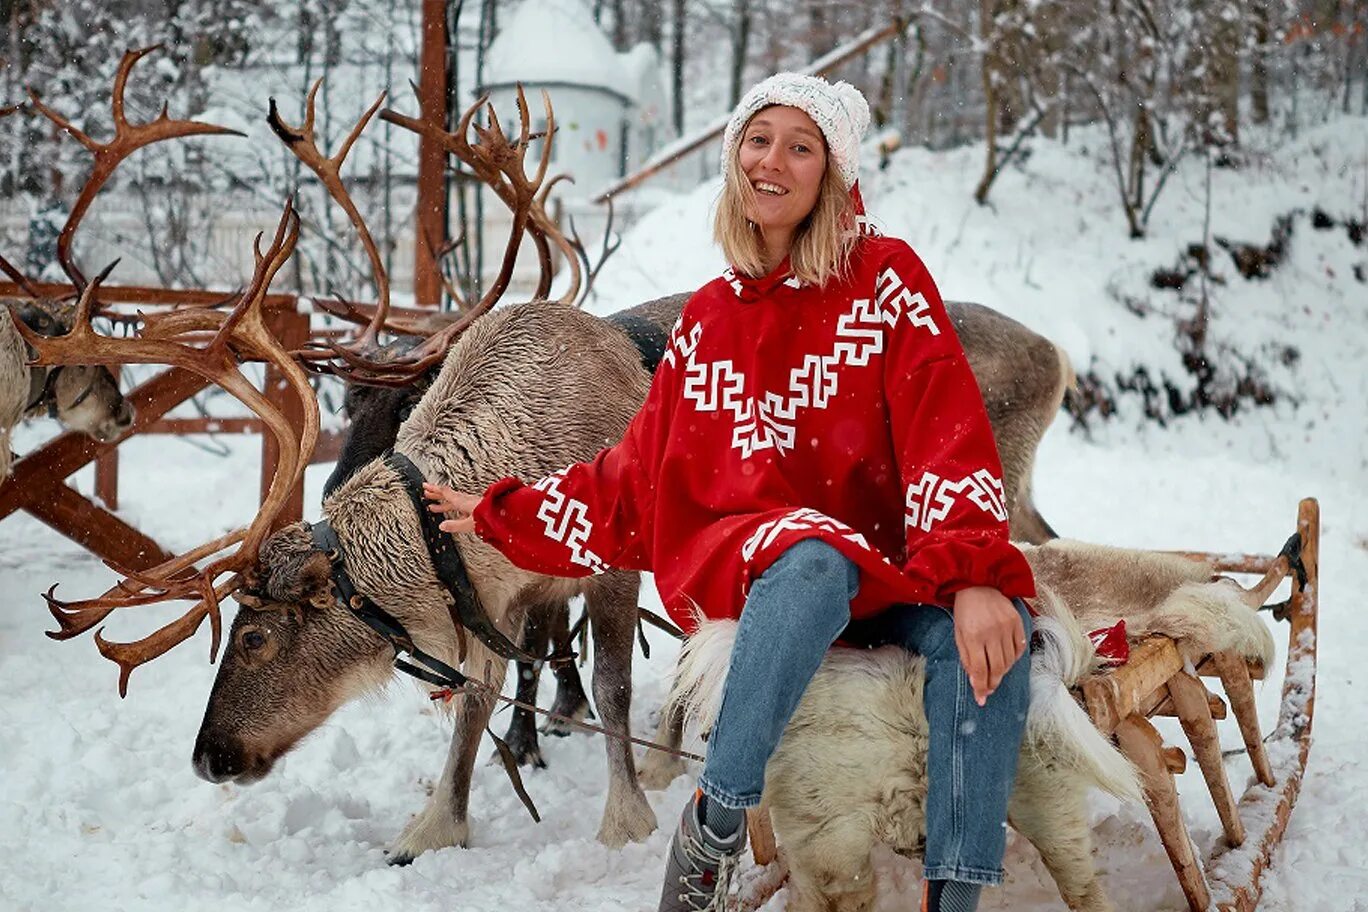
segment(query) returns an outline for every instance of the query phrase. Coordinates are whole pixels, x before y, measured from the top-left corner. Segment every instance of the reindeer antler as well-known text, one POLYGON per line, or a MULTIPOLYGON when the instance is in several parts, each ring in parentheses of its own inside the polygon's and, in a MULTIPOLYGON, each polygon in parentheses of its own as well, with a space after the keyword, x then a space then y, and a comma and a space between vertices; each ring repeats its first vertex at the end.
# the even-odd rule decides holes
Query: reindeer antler
POLYGON ((375 276, 378 298, 376 317, 358 340, 358 344, 372 345, 377 343, 379 332, 383 329, 390 308, 390 286, 386 270, 374 239, 341 179, 341 168, 353 145, 385 99, 387 93, 383 92, 363 114, 334 155, 326 156, 318 147, 315 135, 316 96, 324 81, 320 78, 313 83, 306 97, 304 120, 300 127, 289 126, 281 117, 274 96, 269 101, 268 124, 295 156, 318 176, 332 198, 342 207, 358 234, 369 259, 375 276))
POLYGON ((613 198, 609 197, 607 201, 607 216, 600 253, 596 262, 591 260, 575 226, 573 217, 570 217, 570 226, 572 237, 572 244, 578 257, 582 258, 584 271, 587 277, 584 286, 583 295, 576 303, 581 304, 588 299, 595 281, 604 264, 619 248, 622 242, 621 235, 614 239, 612 231, 615 214, 613 198))
POLYGON ((30 297, 36 300, 41 297, 36 288, 25 274, 2 256, 0 256, 0 271, 6 275, 30 297))
POLYGON ((78 197, 58 238, 57 246, 58 260, 78 290, 86 285, 84 277, 71 258, 71 242, 76 228, 99 190, 122 161, 137 149, 163 140, 198 135, 243 135, 240 131, 192 120, 171 120, 166 103, 157 118, 146 124, 131 125, 126 117, 124 96, 129 73, 139 60, 162 45, 155 45, 138 50, 126 51, 118 67, 113 85, 112 110, 115 132, 114 137, 106 143, 96 142, 61 115, 47 106, 32 88, 28 90, 33 107, 88 149, 95 156, 92 172, 78 197))
POLYGON ((198 319, 204 312, 186 313, 197 320, 160 323, 156 337, 113 338, 96 333, 89 320, 96 289, 112 266, 85 286, 78 301, 76 322, 72 332, 57 338, 41 338, 20 324, 17 328, 45 364, 169 364, 189 370, 221 386, 261 418, 279 446, 279 466, 260 510, 250 525, 142 574, 115 567, 126 578, 99 598, 67 603, 47 594, 48 606, 62 629, 48 634, 57 639, 69 639, 96 626, 114 609, 173 600, 196 600, 186 614, 145 638, 131 643, 109 642, 97 631, 96 642, 101 653, 121 667, 119 690, 125 696, 130 672, 193 635, 207 616, 212 626, 211 661, 216 657, 221 634, 219 603, 240 585, 240 572, 251 562, 302 475, 319 435, 319 411, 308 377, 268 329, 262 311, 269 284, 291 254, 298 238, 299 220, 291 201, 287 201, 270 248, 262 253, 259 234, 254 243, 256 265, 251 282, 230 314, 215 314, 216 329, 207 344, 200 346, 206 325, 198 319), (267 361, 278 368, 305 408, 303 428, 296 430, 280 410, 241 373, 238 362, 248 358, 267 361), (195 562, 235 544, 239 548, 193 575, 189 571, 195 562))
MULTIPOLYGON (((549 95, 543 89, 542 96, 547 118, 547 130, 537 134, 528 133, 528 107, 523 89, 519 84, 517 100, 522 129, 518 141, 505 144, 522 159, 531 140, 541 137, 545 138, 537 175, 534 181, 541 189, 531 197, 526 227, 536 245, 541 266, 541 275, 535 298, 543 298, 549 289, 551 279, 549 239, 560 249, 572 271, 570 288, 560 301, 569 304, 577 298, 581 282, 580 265, 572 244, 546 212, 545 206, 551 192, 560 181, 572 179, 566 174, 555 175, 543 183, 550 160, 551 145, 557 130, 549 95)), ((479 108, 488 104, 487 94, 468 109, 456 130, 448 132, 435 123, 408 117, 392 110, 382 111, 381 118, 436 142, 469 167, 515 214, 520 201, 515 184, 478 151, 484 143, 472 147, 467 138, 469 126, 479 108)), ((489 110, 494 130, 499 128, 491 106, 489 110)), ((484 132, 476 125, 477 134, 483 142, 484 132)))
MULTIPOLYGON (((579 263, 573 249, 543 210, 546 194, 560 178, 546 179, 555 124, 549 97, 543 93, 548 125, 546 142, 534 176, 526 175, 525 158, 532 136, 525 94, 518 88, 519 132, 516 140, 509 140, 486 96, 467 109, 454 132, 387 110, 381 113, 381 118, 433 139, 468 166, 509 206, 514 218, 499 274, 482 299, 453 322, 438 328, 436 320, 420 346, 398 355, 379 346, 379 334, 384 331, 411 333, 389 320, 387 296, 384 295, 360 337, 345 344, 329 342, 296 353, 311 369, 332 373, 360 383, 388 386, 404 386, 441 360, 452 341, 501 297, 508 287, 522 234, 529 231, 537 242, 542 271, 537 294, 542 297, 549 288, 551 269, 548 236, 556 237, 574 271, 571 298, 579 289, 579 263), (489 128, 474 123, 475 114, 483 107, 488 109, 489 128), (477 136, 474 144, 468 138, 472 128, 477 136)), ((314 166, 307 136, 286 127, 276 131, 306 164, 314 166)), ((339 181, 325 181, 334 197, 346 207, 350 201, 339 181)), ((354 218, 369 252, 374 246, 363 226, 354 218)), ((348 307, 342 316, 352 319, 358 310, 348 307)), ((351 139, 375 110, 373 105, 351 139)))

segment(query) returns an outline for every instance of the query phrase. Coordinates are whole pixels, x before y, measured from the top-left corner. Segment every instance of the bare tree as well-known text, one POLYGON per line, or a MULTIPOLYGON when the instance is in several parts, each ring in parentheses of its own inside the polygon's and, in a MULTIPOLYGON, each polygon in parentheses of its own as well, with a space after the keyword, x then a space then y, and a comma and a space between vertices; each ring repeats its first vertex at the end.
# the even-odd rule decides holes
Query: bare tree
POLYGON ((752 17, 751 0, 734 0, 731 38, 732 42, 732 60, 730 76, 729 105, 734 106, 739 102, 743 86, 744 70, 749 50, 753 22, 752 17))
POLYGON ((670 67, 671 71, 671 88, 673 119, 673 124, 676 136, 683 136, 683 130, 685 106, 684 101, 684 75, 686 59, 687 0, 673 0, 673 5, 670 67))

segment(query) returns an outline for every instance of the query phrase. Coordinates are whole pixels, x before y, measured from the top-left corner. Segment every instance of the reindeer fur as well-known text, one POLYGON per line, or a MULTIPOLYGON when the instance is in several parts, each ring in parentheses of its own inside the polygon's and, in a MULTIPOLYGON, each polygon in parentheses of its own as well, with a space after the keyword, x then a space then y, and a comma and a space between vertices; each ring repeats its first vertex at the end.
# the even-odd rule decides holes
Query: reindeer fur
MULTIPOLYGON (((1093 649, 1082 630, 1124 617, 1131 632, 1175 635, 1187 656, 1234 647, 1250 658, 1271 659, 1272 635, 1231 583, 1210 581, 1210 567, 1182 558, 1056 540, 1042 547, 1023 547, 1036 575, 1039 638, 1031 654, 1031 704, 1009 814, 1011 825, 1036 846, 1069 908, 1081 912, 1112 911, 1093 864, 1085 798, 1089 788, 1098 788, 1124 799, 1141 800, 1136 771, 1094 727, 1068 690, 1095 667, 1093 649)), ((927 728, 922 695, 924 660, 895 646, 872 650, 833 649, 808 688, 767 769, 765 795, 777 836, 786 849, 791 875, 790 912, 857 912, 871 908, 876 890, 869 852, 878 840, 905 854, 917 853, 924 840, 927 728)), ((703 624, 682 652, 672 700, 707 729, 719 710, 736 623, 724 621, 703 624)))
POLYGON ((30 383, 25 344, 8 316, 0 316, 0 482, 8 477, 12 459, 10 439, 13 428, 22 420, 29 395, 30 383))
MULTIPOLYGON (((477 492, 507 474, 531 480, 589 458, 621 435, 650 383, 635 350, 598 319, 567 306, 540 303, 507 307, 478 320, 452 349, 439 376, 399 432, 395 449, 412 459, 431 481, 477 492)), ((306 527, 296 524, 277 533, 263 546, 245 587, 256 596, 238 612, 196 747, 196 767, 211 780, 264 775, 270 764, 342 703, 389 679, 388 646, 331 602, 322 554, 310 551, 306 527), (254 661, 239 631, 249 626, 288 641, 271 662, 254 661), (299 673, 293 666, 325 650, 328 657, 299 673)), ((364 466, 324 501, 323 510, 343 545, 349 572, 358 588, 403 622, 423 649, 455 666, 460 660, 457 636, 423 542, 417 515, 398 475, 378 459, 364 466)), ((593 688, 599 715, 608 729, 628 733, 638 574, 614 571, 579 580, 547 577, 522 570, 472 535, 458 542, 472 580, 489 615, 513 639, 520 635, 526 604, 583 593, 590 616, 596 660, 593 688)), ((391 847, 392 860, 403 862, 427 850, 469 843, 468 792, 478 745, 493 708, 489 701, 467 695, 451 701, 455 729, 442 777, 428 804, 391 847)), ((610 785, 598 839, 612 847, 643 839, 655 829, 656 820, 639 786, 629 744, 606 738, 610 785)), ((506 662, 470 637, 464 672, 502 685, 506 662)))
MULTIPOLYGON (((0 484, 8 477, 12 465, 11 434, 20 421, 34 414, 26 412, 35 372, 41 384, 52 368, 28 365, 29 350, 12 321, 21 319, 41 333, 48 329, 71 329, 72 314, 61 310, 55 303, 48 307, 37 303, 0 302, 0 484)), ((53 389, 58 418, 66 428, 83 432, 100 441, 112 439, 129 427, 133 419, 133 408, 120 394, 116 378, 106 367, 74 365, 60 369, 53 389), (67 406, 80 397, 79 406, 67 406)))

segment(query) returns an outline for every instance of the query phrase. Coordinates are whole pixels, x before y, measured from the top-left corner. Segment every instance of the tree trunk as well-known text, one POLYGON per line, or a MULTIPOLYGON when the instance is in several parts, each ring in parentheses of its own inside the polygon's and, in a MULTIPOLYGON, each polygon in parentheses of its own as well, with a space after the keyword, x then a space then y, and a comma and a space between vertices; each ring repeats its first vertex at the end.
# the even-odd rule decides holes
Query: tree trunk
POLYGON ((739 101, 742 93, 745 63, 749 48, 752 19, 750 0, 735 0, 735 19, 733 23, 732 42, 732 64, 730 78, 730 106, 734 107, 739 101))
POLYGON ((974 192, 974 200, 982 206, 986 201, 988 193, 997 170, 997 131, 999 118, 998 67, 998 37, 994 14, 995 0, 980 0, 979 30, 984 52, 981 65, 982 85, 985 103, 985 159, 984 172, 974 192))
MULTIPOLYGON (((8 11, 8 57, 6 70, 6 99, 17 99, 25 68, 21 58, 21 29, 18 3, 10 3, 8 11)), ((17 193, 22 180, 20 172, 21 164, 21 142, 10 142, 10 164, 1 192, 8 194, 17 193)), ((20 125, 15 127, 16 134, 24 128, 20 125)))
POLYGON ((626 17, 623 0, 612 0, 614 24, 612 35, 613 47, 620 52, 626 50, 628 42, 626 17))
POLYGON ((671 54, 671 84, 673 124, 676 136, 682 136, 684 131, 684 72, 686 48, 685 38, 687 15, 687 0, 673 0, 673 16, 671 54))
POLYGON ((1238 19, 1231 19, 1218 14, 1212 17, 1212 33, 1210 41, 1212 52, 1212 83, 1215 106, 1225 133, 1223 140, 1232 145, 1237 145, 1239 140, 1239 106, 1240 84, 1239 58, 1240 32, 1238 19))
POLYGON ((640 5, 641 16, 639 40, 644 40, 650 43, 658 53, 662 50, 664 19, 664 4, 655 0, 651 0, 640 5))
POLYGON ((1266 124, 1270 118, 1269 99, 1268 58, 1271 31, 1269 17, 1268 0, 1255 0, 1252 12, 1254 38, 1251 59, 1250 86, 1251 118, 1255 124, 1266 124))
POLYGON ((1063 101, 1062 75, 1058 62, 1068 38, 1065 26, 1067 18, 1057 2, 1042 5, 1032 19, 1037 35, 1034 44, 1037 53, 1044 57, 1039 63, 1036 90, 1039 96, 1039 103, 1045 105, 1046 111, 1040 122, 1040 129, 1044 136, 1053 139, 1059 136, 1063 101))
POLYGON ((808 26, 806 38, 809 60, 816 60, 834 47, 835 43, 829 19, 829 11, 827 7, 827 0, 806 0, 808 26))

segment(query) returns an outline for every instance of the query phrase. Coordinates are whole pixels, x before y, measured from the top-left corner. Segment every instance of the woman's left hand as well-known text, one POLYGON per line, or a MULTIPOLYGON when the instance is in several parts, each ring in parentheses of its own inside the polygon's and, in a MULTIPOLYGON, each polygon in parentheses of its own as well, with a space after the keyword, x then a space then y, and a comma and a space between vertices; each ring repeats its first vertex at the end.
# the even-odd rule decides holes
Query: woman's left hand
POLYGON ((482 500, 482 496, 459 492, 449 487, 423 482, 424 496, 429 500, 428 509, 433 512, 454 514, 455 518, 447 519, 440 523, 439 528, 453 534, 475 531, 473 513, 482 500))
POLYGON ((994 587, 971 587, 955 593, 953 614, 956 640, 962 663, 969 677, 978 705, 984 705, 1013 664, 1024 654, 1026 646, 1024 629, 1020 616, 1012 602, 994 587))

